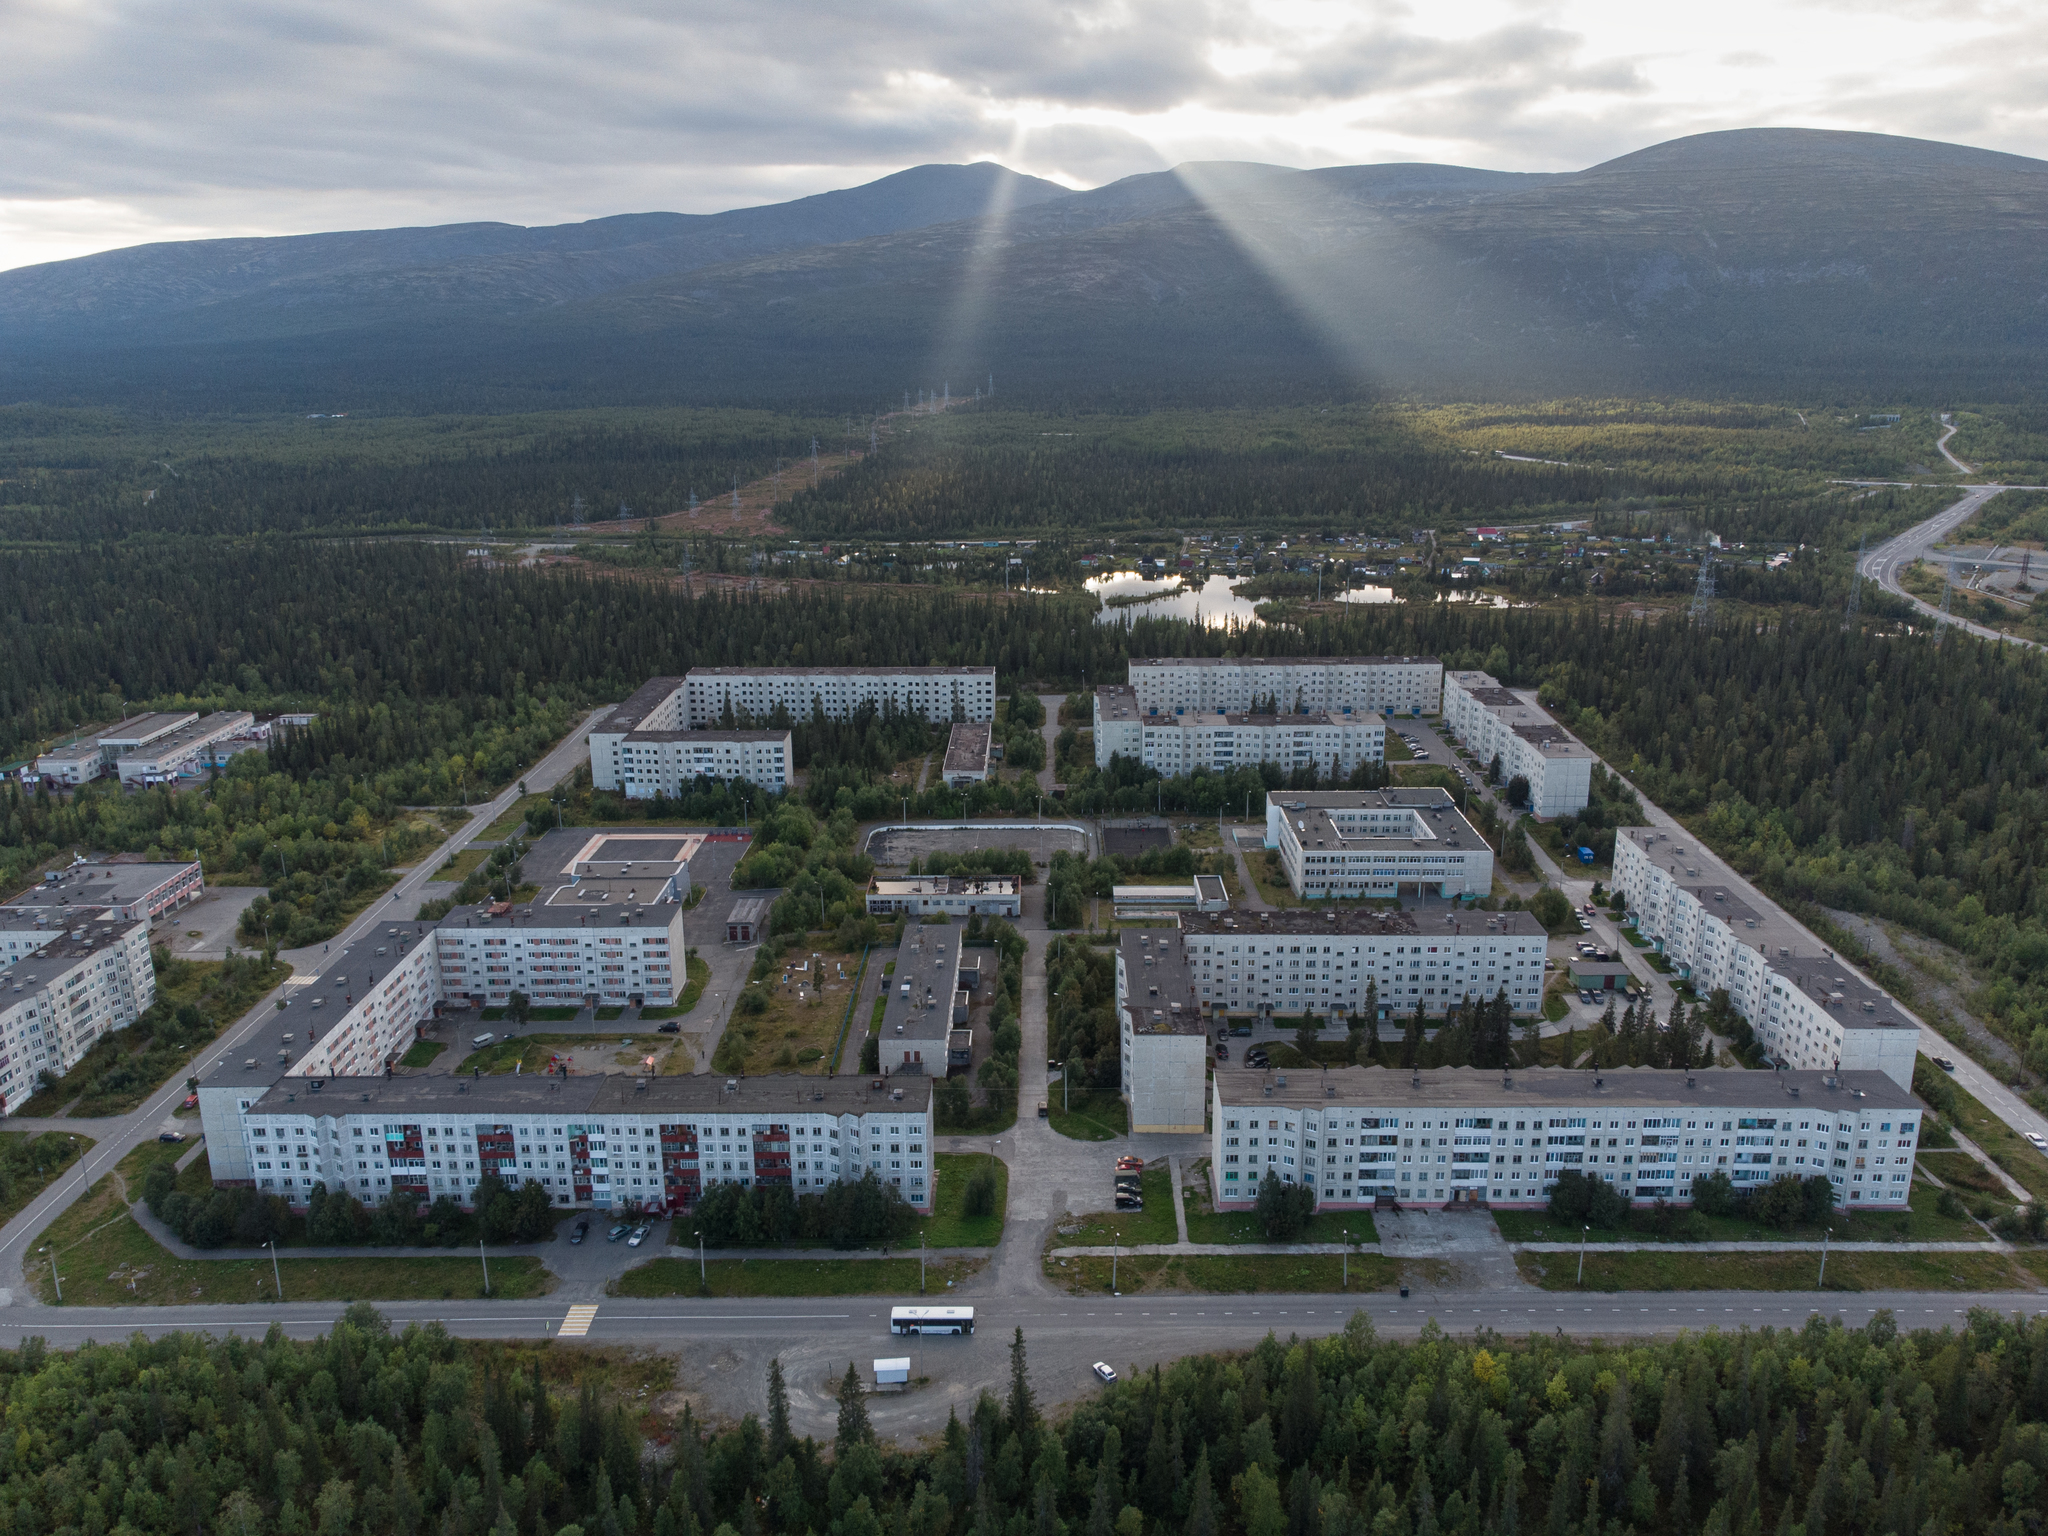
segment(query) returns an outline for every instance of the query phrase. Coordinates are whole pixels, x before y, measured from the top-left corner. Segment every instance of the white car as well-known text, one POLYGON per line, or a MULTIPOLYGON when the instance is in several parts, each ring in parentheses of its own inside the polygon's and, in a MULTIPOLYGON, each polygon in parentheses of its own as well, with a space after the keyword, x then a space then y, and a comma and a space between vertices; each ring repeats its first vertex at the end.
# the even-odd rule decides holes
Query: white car
POLYGON ((1117 1372, 1105 1362, 1099 1361, 1093 1364, 1092 1369, 1099 1379, 1106 1383, 1114 1383, 1118 1380, 1117 1372))
POLYGON ((651 1229, 646 1225, 641 1225, 632 1231, 626 1240, 628 1246, 636 1248, 642 1244, 649 1234, 651 1229))
POLYGON ((2025 1132, 2025 1138, 2038 1149, 2048 1153, 2048 1139, 2037 1133, 2025 1132))

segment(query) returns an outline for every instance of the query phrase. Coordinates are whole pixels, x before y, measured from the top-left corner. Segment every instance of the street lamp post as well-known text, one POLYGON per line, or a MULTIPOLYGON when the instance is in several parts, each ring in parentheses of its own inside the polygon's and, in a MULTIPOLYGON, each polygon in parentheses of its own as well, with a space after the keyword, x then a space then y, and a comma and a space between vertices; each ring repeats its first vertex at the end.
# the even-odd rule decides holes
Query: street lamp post
POLYGON ((1348 1292, 1348 1229, 1340 1229, 1340 1235, 1343 1240, 1343 1289, 1348 1292))
POLYGON ((276 1299, 281 1302, 282 1298, 281 1273, 274 1239, 266 1242, 264 1246, 270 1249, 273 1260, 274 1281, 276 1288, 276 1299))
POLYGON ((700 1228, 693 1234, 699 1237, 700 1255, 700 1285, 708 1289, 708 1279, 705 1265, 704 1244, 704 1235, 700 1228))
POLYGON ((926 1294, 926 1243, 925 1234, 920 1230, 920 1296, 926 1294))
POLYGON ((480 1237, 479 1244, 480 1263, 482 1267, 484 1293, 486 1298, 490 1297, 491 1291, 488 1275, 487 1257, 483 1241, 480 1237))
POLYGON ((1821 1258, 1817 1285, 1817 1289, 1824 1289, 1825 1273, 1829 1241, 1831 1237, 1832 1228, 1830 1227, 1824 1230, 1823 1252, 1821 1258))
POLYGON ((57 1259, 54 1245, 47 1247, 42 1251, 49 1253, 52 1267, 52 1275, 58 1304, 62 1305, 61 1279, 57 1267, 57 1259))
POLYGON ((1117 1285, 1118 1262, 1120 1255, 1120 1233, 1113 1235, 1113 1252, 1112 1289, 1113 1295, 1120 1295, 1117 1285))
POLYGON ((1582 1243, 1578 1266, 1577 1283, 1582 1285, 1586 1242, 1590 1230, 1589 1226, 1582 1226, 1582 1243))

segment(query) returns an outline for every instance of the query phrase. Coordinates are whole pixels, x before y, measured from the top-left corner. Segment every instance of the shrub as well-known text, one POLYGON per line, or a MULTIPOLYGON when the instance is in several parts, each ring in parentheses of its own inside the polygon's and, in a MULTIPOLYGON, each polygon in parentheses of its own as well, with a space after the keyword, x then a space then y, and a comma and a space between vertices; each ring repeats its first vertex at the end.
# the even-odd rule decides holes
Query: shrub
POLYGON ((1548 1206, 1549 1214, 1558 1221, 1573 1224, 1611 1228, 1622 1225, 1629 1216, 1629 1201, 1615 1187, 1575 1169, 1565 1169, 1551 1192, 1548 1206))
POLYGON ((1289 1241, 1304 1231, 1314 1212, 1315 1198, 1313 1191, 1304 1185, 1284 1183, 1268 1169, 1261 1183, 1255 1206, 1255 1216, 1268 1240, 1289 1241))
POLYGON ((998 1181, 994 1170, 984 1163, 971 1174, 965 1187, 963 1199, 963 1213, 969 1217, 987 1217, 995 1214, 998 1196, 998 1181))

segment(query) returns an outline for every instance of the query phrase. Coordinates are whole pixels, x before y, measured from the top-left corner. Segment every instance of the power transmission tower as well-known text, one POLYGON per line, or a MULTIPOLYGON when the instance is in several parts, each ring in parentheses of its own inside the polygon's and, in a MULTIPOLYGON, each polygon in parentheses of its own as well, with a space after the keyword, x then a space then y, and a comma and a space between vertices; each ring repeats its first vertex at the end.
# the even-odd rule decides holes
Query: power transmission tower
POLYGON ((584 521, 584 509, 585 505, 583 495, 579 492, 573 496, 571 511, 573 523, 580 524, 584 521))
POLYGON ((1860 610, 1860 595, 1862 579, 1862 567, 1867 539, 1867 534, 1860 539, 1855 564, 1852 570, 1851 590, 1845 617, 1852 620, 1857 616, 1860 610))
POLYGON ((1690 610, 1690 618, 1694 624, 1703 626, 1710 623, 1715 595, 1714 577, 1712 568, 1713 551, 1709 548, 1703 551, 1695 591, 1690 610))

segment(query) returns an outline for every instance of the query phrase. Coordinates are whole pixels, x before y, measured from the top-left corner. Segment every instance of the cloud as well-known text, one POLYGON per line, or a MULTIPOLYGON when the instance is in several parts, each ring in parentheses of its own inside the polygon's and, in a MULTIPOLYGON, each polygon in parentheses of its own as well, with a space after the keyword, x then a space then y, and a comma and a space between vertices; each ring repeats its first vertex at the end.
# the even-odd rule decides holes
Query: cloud
POLYGON ((715 211, 853 184, 919 162, 995 159, 1079 186, 1196 157, 1315 165, 1379 159, 1459 160, 1509 169, 1569 169, 1683 132, 1769 122, 1964 135, 1991 147, 2039 154, 2048 128, 2036 90, 2045 34, 2039 6, 1997 1, 1724 0, 1708 15, 1598 0, 1020 0, 992 8, 909 0, 882 9, 803 5, 790 0, 625 0, 599 7, 559 0, 428 0, 356 9, 298 0, 0 0, 0 267, 139 239, 490 219, 543 224, 635 210, 715 211))

